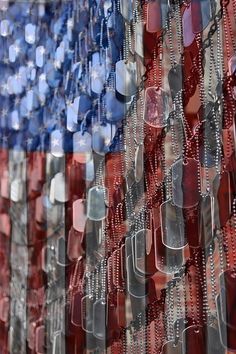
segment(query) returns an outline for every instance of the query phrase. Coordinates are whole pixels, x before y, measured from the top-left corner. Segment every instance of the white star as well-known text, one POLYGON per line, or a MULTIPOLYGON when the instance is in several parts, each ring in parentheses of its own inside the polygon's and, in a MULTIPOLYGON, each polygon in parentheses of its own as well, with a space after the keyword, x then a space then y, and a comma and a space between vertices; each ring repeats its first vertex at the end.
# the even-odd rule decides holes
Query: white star
POLYGON ((100 125, 95 125, 92 129, 93 133, 94 133, 98 132, 100 127, 98 126, 100 125))
POLYGON ((27 65, 29 68, 33 68, 34 66, 34 65, 33 61, 28 61, 27 65))
POLYGON ((12 126, 14 128, 12 129, 19 130, 20 126, 18 122, 14 122, 12 126))
POLYGON ((56 138, 52 140, 52 144, 54 147, 59 146, 59 139, 56 139, 56 138))
POLYGON ((45 81, 46 79, 46 74, 41 74, 39 77, 40 82, 41 81, 45 81))
POLYGON ((20 47, 16 44, 15 46, 14 44, 14 49, 17 55, 18 54, 20 53, 20 47))
POLYGON ((42 45, 39 50, 39 52, 42 56, 45 52, 45 49, 42 45))
POLYGON ((33 141, 33 139, 32 138, 28 138, 27 141, 27 145, 31 145, 33 141))
POLYGON ((29 44, 33 44, 35 39, 34 35, 30 34, 28 36, 27 34, 26 40, 29 44))
POLYGON ((2 113, 2 117, 6 117, 8 112, 7 109, 3 109, 1 113, 2 113))
POLYGON ((95 80, 99 78, 99 76, 96 70, 92 70, 91 77, 94 81, 95 80))
POLYGON ((81 147, 86 145, 85 140, 83 139, 81 139, 78 143, 79 146, 81 147))
POLYGON ((106 115, 107 119, 111 119, 112 117, 112 112, 111 111, 107 111, 106 115))
POLYGON ((104 142, 105 144, 105 146, 109 146, 111 141, 109 138, 106 138, 104 142))

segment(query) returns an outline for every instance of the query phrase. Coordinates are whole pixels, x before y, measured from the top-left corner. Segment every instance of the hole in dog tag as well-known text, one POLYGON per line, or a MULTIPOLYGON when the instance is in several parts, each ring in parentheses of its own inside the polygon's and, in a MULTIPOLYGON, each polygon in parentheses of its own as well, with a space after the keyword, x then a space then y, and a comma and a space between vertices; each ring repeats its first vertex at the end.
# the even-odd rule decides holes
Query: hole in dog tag
POLYGON ((81 292, 76 292, 78 293, 75 293, 72 299, 72 307, 71 320, 73 324, 73 325, 77 326, 81 326, 82 322, 82 316, 81 305, 83 296, 81 292))
POLYGON ((117 100, 116 95, 115 97, 115 92, 111 90, 108 90, 104 96, 105 109, 106 117, 107 120, 113 123, 117 122, 123 119, 125 115, 126 109, 126 108, 125 104, 117 100))
POLYGON ((136 63, 131 62, 129 61, 121 60, 116 63, 116 91, 121 95, 127 97, 133 96, 136 93, 137 89, 137 78, 136 76, 137 72, 136 63))
POLYGON ((93 312, 93 308, 94 302, 93 298, 88 295, 84 297, 83 297, 81 302, 82 310, 82 327, 84 330, 85 331, 89 333, 93 333, 93 326, 94 320, 93 316, 94 316, 93 312))
POLYGON ((170 98, 167 92, 165 92, 162 88, 158 89, 155 87, 148 87, 145 92, 144 113, 144 121, 149 125, 156 128, 162 128, 166 126, 170 111, 170 98))
POLYGON ((68 192, 64 174, 60 172, 61 173, 57 173, 54 178, 54 196, 55 200, 61 203, 64 203, 68 201, 68 192))
POLYGON ((16 179, 12 181, 10 188, 10 197, 13 202, 18 202, 22 200, 23 196, 23 184, 22 180, 18 179, 16 179))
POLYGON ((0 24, 0 32, 1 36, 5 37, 9 35, 10 35, 11 31, 11 29, 10 22, 7 20, 2 20, 0 24))
POLYGON ((43 326, 39 326, 41 327, 37 327, 36 330, 35 334, 36 336, 36 352, 39 354, 44 354, 45 352, 45 327, 43 326))
POLYGON ((45 50, 44 46, 38 46, 36 49, 35 55, 36 61, 36 65, 40 68, 42 68, 44 64, 45 56, 45 50))
POLYGON ((182 19, 183 33, 183 43, 184 47, 186 47, 190 46, 193 42, 195 38, 195 35, 193 31, 192 22, 192 17, 191 6, 191 2, 185 9, 182 19))
POLYGON ((190 326, 183 331, 182 336, 183 344, 182 349, 182 354, 189 354, 187 353, 196 354, 200 354, 198 353, 204 354, 208 354, 206 351, 204 340, 204 335, 202 330, 203 328, 204 327, 192 325, 194 326, 190 326))
POLYGON ((60 130, 56 130, 51 133, 51 154, 56 157, 60 157, 64 156, 63 145, 63 135, 61 131, 60 130))
POLYGON ((120 0, 120 12, 125 20, 128 21, 128 22, 132 20, 133 16, 133 0, 120 0))
POLYGON ((84 232, 86 222, 87 218, 85 204, 85 200, 81 199, 77 199, 73 204, 73 225, 74 229, 80 232, 84 232))
POLYGON ((155 255, 154 240, 153 235, 151 230, 144 229, 137 232, 134 237, 134 256, 135 266, 139 272, 143 275, 152 275, 156 272, 155 261, 155 255))
POLYGON ((144 147, 143 145, 139 145, 136 150, 135 155, 135 178, 136 182, 138 182, 142 179, 144 170, 144 147))
POLYGON ((52 354, 64 354, 65 352, 66 347, 65 338, 62 332, 60 331, 54 334, 52 350, 52 354))
POLYGON ((165 354, 182 354, 182 344, 181 342, 175 343, 175 341, 169 341, 165 343, 162 348, 162 352, 160 353, 165 354))
POLYGON ((93 306, 93 334, 97 339, 104 340, 106 339, 106 304, 104 300, 100 299, 96 301, 93 306))
POLYGON ((66 241, 64 237, 62 235, 57 241, 57 263, 63 267, 69 264, 67 257, 66 248, 66 241))
POLYGON ((160 271, 166 274, 170 274, 177 273, 182 266, 184 261, 183 254, 183 249, 176 250, 172 249, 169 248, 164 245, 162 241, 161 228, 160 228, 155 231, 155 248, 156 268, 160 271))
POLYGON ((177 94, 182 88, 182 65, 176 65, 170 69, 168 76, 169 87, 170 87, 172 97, 173 101, 174 99, 177 94))
POLYGON ((231 327, 224 323, 222 316, 222 311, 221 304, 220 295, 217 295, 216 298, 217 310, 219 326, 220 338, 220 340, 224 348, 228 349, 230 351, 236 351, 236 329, 231 327))
POLYGON ((36 38, 36 26, 32 24, 31 25, 30 23, 25 26, 25 41, 30 44, 34 44, 36 39, 35 36, 36 38))
POLYGON ((151 33, 155 33, 160 31, 162 27, 161 9, 160 2, 159 0, 156 0, 148 2, 147 7, 147 21, 146 28, 147 32, 151 33))
POLYGON ((91 144, 92 146, 92 138, 90 134, 86 132, 83 135, 82 132, 78 132, 73 134, 73 157, 75 161, 82 164, 86 163, 91 159, 92 149, 91 144))
POLYGON ((169 248, 174 249, 180 249, 186 246, 187 242, 184 222, 183 213, 183 209, 173 205, 171 201, 167 201, 162 204, 160 208, 161 218, 161 226, 162 240, 163 244, 169 248))
MULTIPOLYGON (((134 271, 134 267, 132 255, 130 255, 126 258, 127 276, 127 286, 129 294, 137 298, 142 298, 147 296, 147 288, 145 283, 141 283, 137 280, 137 276, 134 271)), ((145 282, 145 276, 143 279, 144 279, 145 282)))
POLYGON ((202 32, 208 25, 211 20, 212 13, 211 8, 211 4, 212 3, 207 0, 192 0, 191 3, 192 20, 192 24, 193 32, 196 33, 202 32))
POLYGON ((106 218, 106 206, 105 202, 107 199, 108 194, 105 187, 100 186, 96 186, 89 189, 88 194, 87 213, 87 217, 91 220, 98 221, 102 220, 106 218))
POLYGON ((182 159, 175 162, 172 166, 172 177, 173 199, 173 204, 181 208, 189 208, 195 206, 199 201, 200 197, 200 193, 198 189, 198 162, 192 158, 188 158, 185 163, 182 159))

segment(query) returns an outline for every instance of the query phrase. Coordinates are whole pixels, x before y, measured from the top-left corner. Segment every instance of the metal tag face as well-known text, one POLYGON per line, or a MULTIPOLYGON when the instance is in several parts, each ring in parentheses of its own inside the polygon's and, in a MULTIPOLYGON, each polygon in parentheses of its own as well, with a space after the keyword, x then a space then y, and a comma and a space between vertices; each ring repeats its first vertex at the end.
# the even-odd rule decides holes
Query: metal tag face
POLYGON ((73 159, 79 163, 84 164, 91 160, 92 152, 92 135, 87 132, 81 133, 83 132, 77 132, 73 134, 73 159))
POLYGON ((170 103, 170 97, 167 92, 166 92, 162 89, 158 89, 155 87, 148 87, 145 92, 144 113, 144 121, 149 125, 156 128, 162 128, 166 126, 170 111, 171 108, 170 103))
POLYGON ((164 245, 171 249, 179 249, 183 248, 187 245, 187 241, 183 213, 183 209, 173 205, 171 201, 166 201, 161 205, 160 209, 161 223, 162 241, 164 245))
POLYGON ((54 130, 51 134, 51 154, 56 157, 60 157, 64 156, 63 141, 63 135, 61 131, 59 130, 54 130))
POLYGON ((201 32, 207 27, 211 20, 212 15, 211 4, 212 3, 207 0, 193 0, 191 3, 192 23, 193 32, 195 33, 199 33, 201 32))
POLYGON ((109 147, 115 134, 115 126, 110 124, 111 123, 106 123, 108 124, 102 125, 97 124, 93 127, 92 142, 92 147, 94 151, 98 154, 103 156, 105 154, 109 152, 109 147))
POLYGON ((188 158, 185 163, 182 158, 175 162, 172 167, 172 177, 173 199, 173 204, 181 208, 189 208, 197 205, 200 199, 200 193, 198 189, 198 162, 192 158, 188 158))
POLYGON ((54 196, 55 200, 61 203, 64 203, 68 201, 68 190, 67 185, 65 181, 65 175, 62 173, 60 172, 56 174, 54 178, 54 196))
POLYGON ((139 145, 136 150, 135 155, 135 178, 136 182, 138 182, 142 179, 144 170, 144 147, 143 145, 139 145))
POLYGON ((21 201, 23 197, 23 181, 20 179, 16 179, 11 182, 10 191, 10 197, 13 202, 17 202, 16 203, 21 201))
POLYGON ((73 325, 77 326, 81 326, 82 322, 82 311, 81 304, 83 296, 82 296, 81 292, 76 292, 78 293, 75 293, 72 299, 72 305, 71 316, 71 320, 73 324, 73 325))
POLYGON ((52 354, 64 354, 66 349, 65 337, 61 331, 59 331, 54 334, 52 350, 52 354))
POLYGON ((221 313, 222 319, 224 323, 231 327, 236 329, 236 310, 235 312, 236 306, 235 296, 236 288, 236 274, 234 270, 232 269, 228 269, 220 275, 220 289, 221 313))
POLYGON ((135 234, 133 238, 134 242, 134 265, 137 270, 142 274, 140 275, 153 275, 156 271, 155 262, 155 258, 154 239, 152 231, 147 229, 144 229, 139 231, 135 234))
POLYGON ((46 353, 45 352, 45 332, 46 330, 44 326, 41 326, 37 327, 35 332, 36 340, 36 349, 37 353, 42 354, 46 353))
POLYGON ((173 100, 180 91, 182 88, 182 72, 183 68, 182 65, 177 65, 173 67, 172 67, 169 72, 168 77, 169 86, 171 91, 171 95, 173 100))
POLYGON ((94 323, 93 314, 93 308, 94 302, 93 298, 88 295, 84 297, 83 297, 81 302, 82 310, 82 328, 83 328, 85 332, 92 333, 93 333, 93 321, 94 323))
POLYGON ((106 322, 107 318, 106 313, 106 304, 104 300, 100 299, 96 301, 93 306, 93 334, 97 339, 101 340, 105 340, 106 338, 106 322))
POLYGON ((130 255, 126 258, 127 280, 127 286, 129 294, 137 298, 143 298, 147 296, 147 287, 145 283, 146 282, 142 283, 137 280, 137 276, 134 271, 134 267, 132 255, 130 255))
POLYGON ((135 25, 135 51, 142 59, 144 56, 143 39, 143 33, 144 29, 143 24, 142 22, 137 22, 135 25))
POLYGON ((214 229, 214 198, 209 196, 205 196, 207 197, 202 197, 200 203, 199 228, 199 232, 200 242, 201 246, 205 248, 209 246, 209 245, 213 239, 214 229))
POLYGON ((192 16, 191 3, 185 8, 182 19, 183 33, 183 43, 184 47, 186 47, 190 46, 193 42, 195 38, 195 35, 193 31, 192 22, 192 16))
POLYGON ((109 122, 114 123, 118 122, 124 118, 126 110, 126 105, 118 100, 117 99, 115 95, 115 92, 111 90, 108 90, 104 96, 105 110, 106 118, 109 122))
MULTIPOLYGON (((222 316, 222 311, 221 304, 220 295, 217 295, 216 300, 217 310, 219 326, 220 338, 220 340, 224 348, 230 351, 235 352, 236 350, 236 329, 231 327, 224 323, 222 316)), ((225 352, 223 350, 223 352, 222 354, 225 352)))
POLYGON ((57 262, 59 265, 64 267, 69 264, 69 261, 67 257, 67 246, 65 238, 62 235, 57 241, 57 246, 56 251, 57 262))
POLYGON ((126 21, 131 21, 133 17, 133 0, 121 0, 120 3, 120 12, 126 21))
POLYGON ((136 64, 137 63, 128 61, 122 60, 121 60, 116 63, 116 91, 121 95, 127 97, 133 96, 136 92, 137 88, 137 76, 136 78, 137 72, 136 64))
POLYGON ((231 185, 230 176, 229 174, 226 170, 220 177, 217 175, 213 182, 213 186, 216 197, 217 198, 214 198, 215 203, 214 208, 215 206, 215 211, 216 225, 219 227, 224 227, 229 218, 232 210, 232 198, 231 185))
POLYGON ((91 188, 90 188, 88 192, 87 215, 90 220, 98 221, 102 220, 106 218, 106 206, 105 202, 107 198, 107 193, 105 188, 101 186, 96 186, 91 188))
POLYGON ((85 204, 85 200, 83 199, 79 199, 74 202, 72 207, 73 209, 73 225, 74 229, 80 232, 84 232, 86 222, 87 218, 85 204))
POLYGON ((155 33, 161 30, 162 26, 162 22, 161 9, 160 2, 159 0, 156 0, 148 2, 147 7, 147 19, 146 28, 147 32, 151 33, 155 33))
POLYGON ((162 241, 161 231, 161 227, 160 229, 155 230, 155 250, 156 268, 163 273, 167 274, 171 274, 176 273, 179 271, 182 266, 184 262, 183 251, 183 249, 171 249, 165 246, 162 241))

